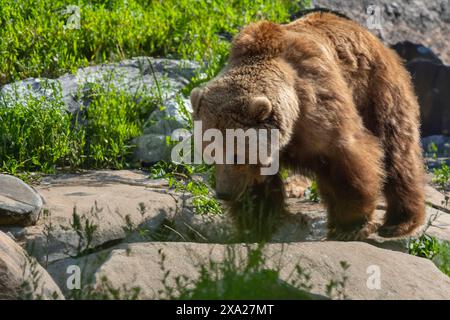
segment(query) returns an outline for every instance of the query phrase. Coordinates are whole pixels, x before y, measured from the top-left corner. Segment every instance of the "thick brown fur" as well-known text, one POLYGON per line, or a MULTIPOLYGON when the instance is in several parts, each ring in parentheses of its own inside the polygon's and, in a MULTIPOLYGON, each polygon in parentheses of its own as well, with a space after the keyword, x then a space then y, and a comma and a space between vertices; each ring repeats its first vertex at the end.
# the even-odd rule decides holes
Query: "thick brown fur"
POLYGON ((236 237, 236 241, 241 242, 269 241, 275 231, 280 223, 285 210, 283 186, 283 180, 277 175, 270 176, 262 183, 256 183, 250 186, 242 196, 234 200, 229 202, 229 207, 231 215, 239 232, 236 237))
MULTIPOLYGON (((330 239, 363 239, 376 230, 373 218, 377 200, 384 192, 388 207, 384 223, 378 232, 385 237, 405 236, 417 229, 424 221, 424 173, 419 140, 419 109, 409 76, 396 53, 382 44, 377 38, 357 23, 330 13, 312 13, 287 25, 279 25, 265 21, 246 26, 234 40, 228 64, 220 74, 202 88, 194 90, 191 96, 194 109, 194 119, 202 120, 204 128, 217 128, 223 131, 227 128, 275 128, 280 129, 281 162, 296 172, 315 175, 320 193, 328 209, 330 239), (271 104, 270 114, 262 117, 251 107, 252 98, 266 96, 271 104)), ((267 191, 273 178, 260 176, 256 167, 248 165, 221 165, 217 177, 217 190, 231 198, 232 208, 237 206, 245 190, 251 190, 255 185, 268 184, 267 191)), ((240 213, 235 207, 234 216, 240 213)), ((277 196, 275 201, 283 201, 277 196)))

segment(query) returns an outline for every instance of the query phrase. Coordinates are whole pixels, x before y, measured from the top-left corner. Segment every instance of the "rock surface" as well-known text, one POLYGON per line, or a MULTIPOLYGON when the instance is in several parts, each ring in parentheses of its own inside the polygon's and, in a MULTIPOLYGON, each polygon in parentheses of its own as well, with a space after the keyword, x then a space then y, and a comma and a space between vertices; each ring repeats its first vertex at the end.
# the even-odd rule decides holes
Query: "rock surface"
POLYGON ((165 220, 170 219, 177 212, 177 197, 161 190, 166 183, 160 180, 148 180, 143 172, 126 171, 99 171, 82 175, 65 175, 53 177, 45 177, 41 184, 35 187, 45 200, 44 208, 45 213, 37 225, 26 229, 22 236, 27 247, 40 262, 46 263, 70 256, 75 256, 94 250, 99 247, 117 244, 136 228, 143 227, 150 232, 156 230, 165 220), (74 218, 74 209, 77 216, 74 218), (78 217, 79 223, 75 223, 78 217))
POLYGON ((173 228, 176 232, 170 233, 165 240, 168 241, 184 241, 206 243, 231 243, 235 237, 235 230, 232 224, 232 222, 226 214, 204 215, 194 214, 192 209, 188 208, 184 208, 171 220, 173 228))
POLYGON ((75 74, 66 74, 56 79, 36 78, 31 78, 5 85, 1 89, 1 94, 10 94, 19 99, 30 94, 36 97, 44 96, 50 99, 53 95, 55 90, 61 89, 62 99, 70 112, 78 112, 81 104, 86 103, 83 93, 88 91, 93 84, 98 84, 103 85, 111 83, 118 89, 123 90, 131 94, 144 90, 155 90, 158 84, 162 89, 166 89, 161 92, 163 101, 174 97, 176 92, 188 84, 190 79, 199 67, 196 63, 186 60, 160 59, 149 57, 136 57, 116 63, 97 65, 78 69, 75 74))
POLYGON ((391 46, 406 63, 417 61, 427 61, 432 62, 438 64, 442 64, 442 62, 436 55, 432 50, 420 44, 416 44, 409 41, 402 41, 391 46))
MULTIPOLYGON (((207 243, 229 243, 235 240, 235 229, 227 215, 197 215, 183 196, 167 190, 167 183, 163 180, 150 180, 143 171, 111 170, 89 172, 81 175, 67 174, 43 177, 36 189, 45 199, 44 213, 36 226, 24 228, 2 227, 3 232, 8 232, 27 247, 30 252, 44 265, 72 256, 76 256, 116 245, 121 242, 167 241, 185 241, 207 243), (80 222, 77 228, 74 219, 74 207, 80 222)), ((321 241, 326 239, 327 223, 326 209, 322 204, 300 199, 288 199, 288 209, 291 214, 284 221, 273 238, 273 242, 321 241)), ((441 240, 450 240, 450 206, 446 203, 445 196, 431 186, 426 186, 428 208, 427 213, 428 219, 432 222, 425 232, 441 240)), ((373 234, 368 241, 377 246, 406 253, 408 239, 385 239, 373 234)), ((380 222, 384 216, 385 204, 380 202, 377 216, 380 222)))
POLYGON ((386 44, 391 45, 403 41, 408 40, 415 43, 420 43, 429 47, 442 59, 445 64, 450 64, 450 49, 448 45, 448 36, 450 33, 450 5, 448 0, 431 0, 425 1, 417 0, 401 1, 379 0, 349 0, 345 1, 337 0, 314 0, 313 4, 318 7, 325 7, 341 12, 365 26, 370 25, 374 34, 379 35, 386 44), (379 15, 378 16, 373 19, 373 15, 379 15))
MULTIPOLYGON (((167 256, 166 264, 171 271, 171 276, 186 274, 192 278, 198 275, 197 258, 206 259, 210 256, 219 261, 223 258, 226 244, 233 243, 235 230, 227 215, 195 215, 185 195, 169 191, 166 180, 148 180, 148 175, 141 171, 119 170, 88 171, 83 174, 63 174, 44 176, 35 188, 44 198, 43 213, 35 226, 21 227, 1 227, 2 230, 22 244, 48 271, 66 295, 67 268, 73 265, 80 266, 85 284, 90 280, 100 286, 105 275, 114 287, 127 288, 139 287, 143 290, 141 298, 155 298, 162 287, 158 250, 162 249, 167 256), (75 206, 78 219, 73 215, 75 206)), ((269 257, 284 252, 281 280, 287 282, 287 276, 300 257, 304 257, 302 265, 313 272, 314 294, 323 295, 326 281, 339 274, 340 261, 345 259, 352 267, 347 271, 350 277, 347 295, 353 299, 443 299, 448 292, 448 278, 437 270, 430 261, 403 254, 408 251, 408 239, 386 239, 374 234, 364 243, 342 243, 326 241, 326 209, 322 204, 292 197, 288 202, 288 208, 291 214, 285 219, 266 250, 269 257), (382 271, 382 286, 380 290, 369 290, 365 285, 368 276, 366 272, 369 265, 378 265, 382 271), (440 285, 431 286, 435 282, 440 285)), ((430 223, 425 233, 442 240, 450 240, 450 209, 443 194, 429 185, 426 189, 428 206, 427 213, 430 223)), ((381 220, 384 214, 385 204, 380 202, 376 216, 381 220)), ((234 244, 239 252, 244 252, 244 245, 234 244)), ((12 242, 17 247, 9 237, 8 247, 12 242)))
MULTIPOLYGON (((368 244, 353 242, 306 242, 285 245, 281 244, 269 244, 264 251, 268 258, 267 263, 268 268, 274 268, 278 265, 282 266, 279 279, 288 282, 296 265, 300 265, 311 274, 312 293, 326 296, 326 286, 332 280, 339 280, 344 274, 340 261, 345 261, 350 266, 346 273, 348 280, 344 287, 346 299, 448 299, 450 295, 450 279, 439 271, 431 261, 406 254, 377 248, 368 244), (379 272, 379 287, 371 281, 373 272, 379 272)), ((106 277, 114 288, 128 288, 139 287, 141 291, 141 298, 158 298, 160 289, 164 291, 162 280, 165 271, 170 271, 169 283, 173 283, 176 276, 184 275, 193 280, 199 276, 199 263, 204 264, 211 260, 217 262, 223 261, 227 246, 220 245, 185 243, 142 243, 122 245, 96 255, 92 255, 79 260, 69 259, 52 264, 49 269, 56 282, 62 284, 66 281, 65 271, 69 265, 80 265, 88 274, 93 273, 92 282, 99 284, 101 279, 106 277), (161 270, 161 252, 165 255, 165 270, 161 270)), ((234 245, 234 253, 245 257, 246 245, 234 245)))
POLYGON ((62 299, 63 296, 60 290, 53 280, 41 266, 26 255, 25 251, 9 237, 4 233, 0 231, 0 300, 5 299, 62 299))
POLYGON ((18 225, 25 226, 30 225, 36 222, 42 209, 42 200, 38 193, 21 180, 13 176, 0 174, 0 225, 18 225))
MULTIPOLYGON (((290 215, 286 217, 273 237, 272 242, 286 243, 287 242, 320 241, 326 240, 327 228, 327 218, 326 209, 323 204, 301 199, 292 198, 287 200, 287 207, 290 215)), ((175 215, 172 226, 176 232, 164 239, 172 241, 188 241, 214 243, 226 243, 233 242, 235 230, 232 223, 227 215, 198 216, 186 208, 175 215)), ((446 203, 445 196, 428 184, 426 188, 427 209, 427 221, 431 224, 416 231, 416 237, 425 231, 428 235, 433 236, 440 240, 450 240, 450 206, 446 203)), ((374 234, 366 241, 377 246, 397 251, 408 252, 407 245, 409 238, 387 239, 374 234)), ((376 212, 377 221, 381 222, 385 214, 386 204, 381 201, 376 212)))
POLYGON ((412 76, 414 87, 419 101, 421 112, 421 131, 423 136, 442 135, 450 135, 450 93, 448 89, 450 86, 450 67, 448 66, 427 61, 414 61, 407 64, 407 68, 412 76))
POLYGON ((305 192, 310 185, 311 185, 311 181, 307 178, 303 176, 299 175, 291 174, 285 179, 284 185, 287 198, 299 198, 304 196, 305 192))

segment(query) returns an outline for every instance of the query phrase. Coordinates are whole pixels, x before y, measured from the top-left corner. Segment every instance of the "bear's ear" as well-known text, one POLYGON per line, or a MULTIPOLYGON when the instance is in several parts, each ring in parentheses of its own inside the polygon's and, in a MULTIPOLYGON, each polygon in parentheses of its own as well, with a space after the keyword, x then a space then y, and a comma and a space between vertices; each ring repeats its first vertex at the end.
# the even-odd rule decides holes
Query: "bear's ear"
POLYGON ((250 101, 249 110, 250 113, 256 120, 261 121, 266 120, 270 115, 272 111, 272 105, 270 101, 267 97, 263 96, 258 96, 260 97, 255 97, 250 101))
POLYGON ((271 57, 276 56, 283 50, 285 41, 284 36, 284 31, 280 25, 267 21, 263 21, 251 24, 244 28, 236 37, 233 41, 231 53, 231 57, 234 58, 253 56, 269 56, 271 57))
POLYGON ((199 109, 199 104, 202 94, 202 89, 200 88, 195 88, 191 91, 190 98, 191 103, 194 113, 198 113, 199 109))

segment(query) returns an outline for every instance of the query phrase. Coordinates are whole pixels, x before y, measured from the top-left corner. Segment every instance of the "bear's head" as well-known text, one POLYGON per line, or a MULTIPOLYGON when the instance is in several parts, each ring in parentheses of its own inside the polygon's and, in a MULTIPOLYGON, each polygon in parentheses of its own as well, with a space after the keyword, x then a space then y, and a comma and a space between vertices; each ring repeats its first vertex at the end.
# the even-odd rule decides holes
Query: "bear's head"
MULTIPOLYGON (((295 78, 294 71, 283 58, 283 53, 285 42, 283 29, 278 25, 268 22, 260 22, 244 28, 234 40, 229 61, 219 75, 203 86, 195 89, 191 92, 191 101, 193 108, 193 120, 202 122, 202 130, 215 129, 220 131, 223 135, 223 147, 224 161, 220 164, 216 164, 216 188, 217 196, 225 200, 236 200, 246 190, 265 181, 271 176, 261 174, 261 167, 272 166, 273 156, 262 159, 258 158, 257 162, 250 163, 248 151, 250 146, 255 143, 262 146, 259 136, 261 129, 266 130, 270 146, 271 129, 277 129, 279 138, 278 143, 280 150, 289 143, 298 112, 298 105, 295 87, 295 78), (245 163, 237 164, 242 161, 242 154, 238 154, 236 143, 233 150, 227 149, 226 134, 227 129, 248 131, 253 128, 258 134, 258 141, 246 139, 245 163), (225 157, 234 159, 233 164, 227 164, 225 157)), ((209 143, 203 143, 204 148, 209 143)), ((265 150, 270 154, 271 150, 265 150)))

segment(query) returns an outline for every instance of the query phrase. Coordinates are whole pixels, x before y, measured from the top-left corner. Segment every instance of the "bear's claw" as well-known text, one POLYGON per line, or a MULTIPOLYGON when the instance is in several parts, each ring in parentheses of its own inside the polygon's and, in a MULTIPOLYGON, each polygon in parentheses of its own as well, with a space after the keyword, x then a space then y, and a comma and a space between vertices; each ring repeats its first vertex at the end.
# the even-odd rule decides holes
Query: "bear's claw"
POLYGON ((411 222, 407 223, 403 223, 395 225, 391 225, 387 224, 381 226, 378 231, 379 236, 386 238, 395 238, 404 237, 413 234, 420 226, 420 224, 410 223, 411 222))
POLYGON ((363 241, 367 239, 371 234, 377 231, 380 226, 380 223, 373 222, 369 222, 360 227, 361 228, 356 228, 352 230, 343 230, 339 228, 334 228, 329 230, 328 237, 329 240, 344 241, 363 241))

